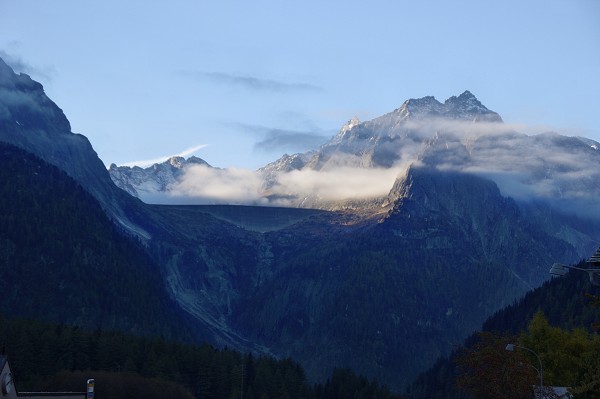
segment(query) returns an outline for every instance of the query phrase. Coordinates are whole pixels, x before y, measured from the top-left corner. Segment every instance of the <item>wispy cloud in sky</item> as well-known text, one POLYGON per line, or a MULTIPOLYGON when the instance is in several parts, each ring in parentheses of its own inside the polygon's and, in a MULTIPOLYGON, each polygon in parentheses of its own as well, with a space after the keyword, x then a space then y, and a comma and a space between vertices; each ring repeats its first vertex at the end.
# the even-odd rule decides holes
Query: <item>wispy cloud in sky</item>
POLYGON ((299 130, 261 126, 242 123, 230 123, 229 125, 239 130, 252 133, 261 138, 254 145, 254 150, 269 152, 302 152, 316 149, 328 140, 334 132, 326 132, 316 128, 304 130, 299 130))
POLYGON ((323 91, 322 87, 310 83, 300 82, 287 82, 252 76, 234 74, 222 72, 209 72, 182 70, 180 74, 186 76, 203 79, 217 83, 227 85, 238 87, 248 90, 257 91, 264 91, 281 93, 292 92, 318 92, 323 91))
POLYGON ((143 167, 147 167, 157 163, 161 163, 165 161, 174 156, 187 157, 193 154, 203 148, 207 147, 209 144, 201 144, 194 146, 190 147, 176 154, 167 155, 158 157, 151 159, 135 161, 125 163, 120 166, 127 166, 131 167, 136 166, 143 167))
POLYGON ((279 129, 271 129, 266 131, 262 140, 254 144, 254 149, 264 151, 275 151, 279 150, 297 152, 309 151, 317 148, 325 142, 328 137, 318 134, 307 132, 279 129))

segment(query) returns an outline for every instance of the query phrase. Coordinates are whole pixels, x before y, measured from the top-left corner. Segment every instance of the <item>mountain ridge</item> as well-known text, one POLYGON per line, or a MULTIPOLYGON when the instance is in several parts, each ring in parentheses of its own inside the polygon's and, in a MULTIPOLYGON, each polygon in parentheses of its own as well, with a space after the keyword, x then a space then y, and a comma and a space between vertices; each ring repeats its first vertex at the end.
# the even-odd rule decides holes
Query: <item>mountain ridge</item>
MULTIPOLYGON (((0 102, 11 114, 0 121, 0 141, 14 141, 41 158, 49 158, 67 148, 61 162, 98 201, 114 223, 130 222, 126 231, 141 238, 145 252, 157 263, 163 288, 178 309, 187 312, 210 342, 252 352, 299 357, 313 381, 328 376, 334 367, 350 367, 370 377, 375 377, 397 389, 449 350, 490 313, 546 280, 548 263, 572 263, 597 244, 600 234, 596 219, 579 218, 548 203, 526 202, 506 196, 507 189, 478 169, 483 161, 490 163, 502 155, 513 154, 508 162, 536 172, 525 176, 533 185, 571 176, 579 183, 571 189, 574 193, 594 182, 598 153, 590 143, 550 135, 534 139, 506 129, 500 123, 474 122, 470 119, 435 121, 434 125, 407 124, 391 134, 379 130, 387 139, 363 153, 349 153, 349 162, 339 169, 335 164, 345 156, 326 146, 305 156, 315 163, 276 177, 269 196, 288 199, 287 204, 319 205, 332 210, 243 207, 216 207, 147 205, 116 187, 90 145, 72 145, 75 135, 45 119, 43 109, 26 114, 42 123, 38 129, 18 125, 12 116, 16 106, 8 100, 18 94, 23 100, 32 93, 13 90, 12 96, 0 96, 0 102), (371 192, 372 173, 386 172, 384 187, 375 195, 348 200, 327 196, 331 190, 288 191, 308 177, 326 176, 335 183, 346 175, 358 180, 361 172, 368 172, 353 189, 371 192), (567 148, 564 159, 540 157, 531 161, 524 150, 516 151, 522 143, 544 149, 567 148), (398 159, 407 167, 389 170, 370 166, 398 159), (592 180, 578 179, 580 159, 587 165, 585 172, 592 180), (473 129, 490 129, 479 137, 473 129), (286 183, 281 177, 299 177, 286 183), (56 142, 44 140, 51 134, 56 142)), ((352 137, 375 137, 365 123, 351 122, 347 127, 352 137)), ((219 173, 216 177, 228 177, 223 170, 193 164, 190 169, 219 173)), ((303 156, 291 156, 281 166, 291 165, 303 156)), ((0 79, 20 80, 15 74, 0 74, 0 79)))
MULTIPOLYGON (((259 205, 314 208, 329 210, 371 208, 373 203, 383 203, 397 175, 402 175, 410 165, 423 165, 441 170, 453 170, 493 179, 504 194, 524 203, 531 201, 545 201, 568 212, 576 212, 585 217, 600 218, 600 206, 595 199, 600 195, 600 143, 590 139, 564 136, 553 132, 530 135, 517 132, 509 125, 504 124, 500 115, 484 106, 471 92, 466 91, 440 102, 431 96, 406 100, 400 108, 364 123, 354 117, 341 127, 338 133, 319 148, 305 153, 287 154, 247 175, 250 179, 239 179, 222 169, 219 174, 209 172, 198 174, 183 172, 166 184, 159 182, 155 185, 166 188, 155 191, 164 203, 181 201, 200 204, 213 202, 202 197, 203 188, 220 179, 229 178, 233 184, 244 185, 251 194, 247 203, 259 205), (360 185, 353 185, 352 178, 364 175, 366 181, 377 184, 370 197, 363 194, 360 185), (312 185, 298 184, 304 175, 304 181, 313 181, 312 185), (318 194, 318 189, 329 195, 318 194)), ((120 179, 127 180, 116 166, 111 175, 118 185, 120 179)), ((227 198, 220 198, 217 203, 228 203, 227 198)), ((234 203, 243 204, 243 200, 236 199, 234 203)))
POLYGON ((60 168, 72 177, 97 199, 112 219, 116 220, 123 228, 140 237, 147 239, 149 235, 127 217, 125 208, 137 200, 126 195, 114 186, 106 169, 86 137, 80 134, 72 133, 70 124, 63 112, 45 93, 41 84, 34 81, 26 74, 16 74, 0 57, 0 139, 35 154, 47 162, 60 168))
POLYGON ((193 165, 200 165, 212 168, 207 162, 200 158, 195 156, 191 156, 187 159, 181 156, 173 156, 160 163, 156 163, 145 168, 137 166, 118 166, 113 163, 109 166, 108 171, 113 182, 121 189, 138 198, 144 199, 145 195, 150 196, 158 192, 168 191, 169 186, 173 184, 185 173, 185 169, 193 165))

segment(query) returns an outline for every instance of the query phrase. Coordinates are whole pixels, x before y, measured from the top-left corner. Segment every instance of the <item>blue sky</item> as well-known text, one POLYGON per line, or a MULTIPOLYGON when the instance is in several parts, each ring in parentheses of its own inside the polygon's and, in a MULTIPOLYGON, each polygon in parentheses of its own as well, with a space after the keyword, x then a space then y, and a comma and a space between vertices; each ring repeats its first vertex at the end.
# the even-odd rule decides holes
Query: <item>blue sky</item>
POLYGON ((27 73, 44 85, 47 94, 65 111, 74 131, 87 136, 105 164, 152 160, 181 153, 197 155, 217 167, 257 168, 283 154, 304 151, 322 144, 354 115, 365 121, 398 108, 405 99, 433 95, 440 101, 469 89, 489 108, 501 114, 506 122, 522 125, 521 132, 531 134, 550 129, 566 135, 583 135, 600 141, 600 2, 595 0, 465 1, 218 1, 160 1, 0 0, 0 56, 18 71, 27 73))

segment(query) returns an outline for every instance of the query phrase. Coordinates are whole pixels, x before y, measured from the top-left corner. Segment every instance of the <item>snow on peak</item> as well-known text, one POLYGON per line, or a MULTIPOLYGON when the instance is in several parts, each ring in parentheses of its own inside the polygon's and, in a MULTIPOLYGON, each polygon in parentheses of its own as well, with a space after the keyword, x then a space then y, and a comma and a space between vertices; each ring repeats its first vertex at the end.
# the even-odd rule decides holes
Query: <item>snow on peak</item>
POLYGON ((348 121, 347 125, 351 127, 352 127, 359 124, 360 122, 359 118, 355 116, 348 121))
POLYGON ((342 127, 340 131, 341 133, 345 133, 345 132, 350 130, 359 124, 360 124, 360 120, 355 116, 354 116, 344 125, 342 127))
POLYGON ((357 126, 361 123, 359 119, 356 117, 352 117, 348 122, 341 127, 339 133, 338 133, 336 138, 341 139, 348 135, 346 134, 349 132, 356 126, 357 126))
POLYGON ((109 170, 110 177, 117 186, 135 196, 144 200, 157 193, 168 191, 168 187, 175 183, 185 172, 188 167, 194 165, 204 165, 209 168, 212 168, 208 163, 200 158, 193 156, 187 159, 181 156, 172 156, 165 161, 160 163, 155 163, 151 166, 144 168, 136 166, 133 167, 110 165, 109 170))
POLYGON ((185 158, 184 158, 180 156, 173 156, 169 158, 167 162, 172 166, 178 169, 182 169, 184 166, 186 162, 185 158))

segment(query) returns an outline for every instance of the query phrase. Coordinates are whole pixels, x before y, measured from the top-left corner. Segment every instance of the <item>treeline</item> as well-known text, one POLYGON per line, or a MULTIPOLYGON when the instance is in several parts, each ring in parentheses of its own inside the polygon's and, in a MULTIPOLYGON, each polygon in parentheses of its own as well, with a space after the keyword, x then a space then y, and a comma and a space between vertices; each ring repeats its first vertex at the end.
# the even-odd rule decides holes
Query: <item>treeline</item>
POLYGON ((347 369, 335 370, 327 381, 313 386, 308 382, 302 367, 291 359, 277 359, 265 356, 258 357, 226 349, 218 349, 208 345, 197 346, 167 341, 162 338, 137 337, 119 332, 88 331, 75 327, 18 319, 10 320, 0 317, 0 343, 9 357, 17 389, 21 391, 52 390, 65 390, 84 391, 86 378, 95 378, 98 397, 125 398, 143 397, 148 398, 239 398, 252 399, 275 398, 353 399, 370 398, 397 398, 386 387, 362 377, 347 369))
MULTIPOLYGON (((590 296, 600 296, 600 289, 591 285, 586 274, 579 272, 570 272, 563 278, 552 279, 540 287, 530 292, 517 302, 494 314, 481 327, 484 334, 492 334, 496 337, 510 337, 521 340, 526 346, 536 348, 549 359, 553 358, 549 354, 573 339, 569 334, 575 331, 574 337, 591 345, 599 339, 592 326, 600 320, 600 308, 594 305, 594 301, 590 296), (549 338, 540 332, 553 336, 555 342, 548 344, 549 338), (592 334, 586 340, 582 338, 586 333, 592 334), (538 337, 533 340, 531 336, 538 337)), ((461 380, 462 373, 457 364, 458 354, 480 345, 482 341, 481 334, 474 334, 465 341, 463 348, 457 350, 449 357, 440 358, 433 367, 419 376, 412 384, 405 394, 414 399, 462 399, 472 397, 458 387, 456 382, 461 380)), ((574 360, 568 365, 562 360, 555 360, 544 366, 544 373, 549 372, 552 362, 557 368, 573 369, 574 360)), ((586 373, 591 373, 583 368, 591 363, 582 357, 582 367, 578 372, 582 382, 586 373)), ((594 360, 600 363, 600 355, 595 354, 594 360)), ((590 398, 595 396, 579 394, 581 398, 590 398)), ((584 348, 585 344, 580 344, 577 348, 584 348)), ((571 382, 577 382, 577 378, 571 378, 571 382)), ((499 344, 505 356, 504 347, 499 344)), ((586 266, 583 262, 578 267, 586 266)), ((600 364, 595 372, 600 371, 600 364)))

